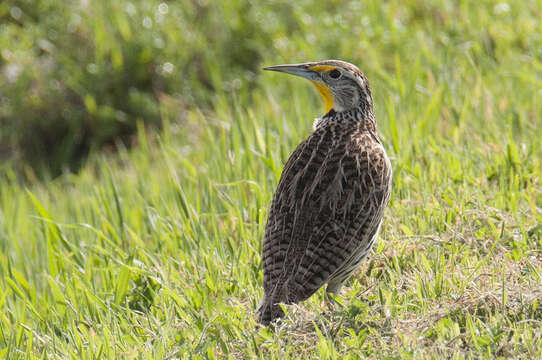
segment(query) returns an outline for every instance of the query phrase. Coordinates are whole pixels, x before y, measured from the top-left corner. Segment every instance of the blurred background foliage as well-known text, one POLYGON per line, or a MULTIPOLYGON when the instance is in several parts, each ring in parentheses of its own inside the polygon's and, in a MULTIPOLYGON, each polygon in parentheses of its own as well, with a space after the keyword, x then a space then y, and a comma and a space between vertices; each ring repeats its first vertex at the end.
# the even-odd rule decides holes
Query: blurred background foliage
MULTIPOLYGON (((262 65, 337 57, 357 63, 383 86, 402 96, 405 90, 393 74, 398 61, 424 66, 430 82, 446 81, 454 78, 454 62, 471 62, 482 72, 491 72, 498 62, 518 63, 518 50, 539 65, 542 53, 538 7, 528 1, 511 9, 507 3, 498 4, 492 1, 459 2, 452 9, 450 1, 411 1, 407 8, 399 1, 345 2, 316 0, 257 2, 248 0, 220 1, 191 0, 174 2, 150 0, 114 1, 103 0, 4 0, 0 4, 0 155, 5 169, 17 169, 27 175, 53 177, 63 172, 78 170, 90 152, 99 149, 115 149, 119 144, 132 145, 137 127, 159 128, 165 120, 180 122, 189 108, 213 109, 218 94, 244 89, 240 94, 249 98, 252 90, 258 87, 257 78, 262 65), (518 28, 501 26, 519 17, 523 19, 518 28), (371 18, 364 16, 366 12, 373 14, 371 18), (469 55, 456 57, 457 53, 469 55)), ((542 81, 540 77, 529 76, 530 81, 542 81)), ((445 88, 454 99, 454 88, 445 88)), ((461 112, 452 105, 451 112, 461 112)))

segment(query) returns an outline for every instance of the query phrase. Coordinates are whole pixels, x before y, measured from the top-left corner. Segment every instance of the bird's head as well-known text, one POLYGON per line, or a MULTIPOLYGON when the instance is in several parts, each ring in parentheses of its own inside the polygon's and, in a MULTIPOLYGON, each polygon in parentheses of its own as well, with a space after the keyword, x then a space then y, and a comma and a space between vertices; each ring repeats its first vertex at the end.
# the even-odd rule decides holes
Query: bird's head
POLYGON ((263 70, 268 70, 282 72, 303 77, 309 79, 316 88, 324 101, 327 113, 332 110, 336 112, 346 111, 354 108, 359 107, 372 111, 373 104, 369 85, 366 77, 355 65, 339 60, 325 60, 327 61, 279 65, 267 67, 263 70))

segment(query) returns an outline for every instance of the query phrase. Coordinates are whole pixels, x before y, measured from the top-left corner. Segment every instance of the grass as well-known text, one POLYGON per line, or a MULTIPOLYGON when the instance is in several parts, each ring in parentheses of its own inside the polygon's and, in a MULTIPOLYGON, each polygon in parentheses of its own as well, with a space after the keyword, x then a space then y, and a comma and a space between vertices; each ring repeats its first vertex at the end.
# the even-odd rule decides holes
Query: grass
POLYGON ((540 38, 542 3, 535 1, 506 5, 492 3, 439 1, 438 6, 416 1, 366 3, 358 31, 362 41, 348 42, 340 21, 358 22, 360 9, 341 12, 336 19, 323 12, 301 17, 304 2, 292 13, 305 21, 300 26, 322 24, 323 31, 314 35, 330 48, 301 40, 304 28, 287 39, 276 38, 276 53, 267 64, 336 57, 356 62, 366 73, 372 85, 380 133, 391 158, 394 170, 392 199, 385 215, 380 241, 369 259, 349 282, 332 310, 324 305, 322 291, 298 306, 286 306, 287 318, 274 331, 256 327, 255 309, 262 292, 260 249, 269 204, 287 155, 310 131, 313 118, 321 115, 321 103, 308 83, 279 74, 260 74, 256 88, 238 86, 216 93, 213 109, 190 108, 181 117, 163 112, 163 131, 157 134, 139 127, 136 149, 120 149, 119 154, 95 153, 78 175, 67 174, 46 183, 36 182, 22 185, 8 172, 0 182, 0 359, 123 359, 316 358, 321 359, 542 358, 542 118, 542 42, 540 38), (297 47, 304 58, 291 57, 297 47))

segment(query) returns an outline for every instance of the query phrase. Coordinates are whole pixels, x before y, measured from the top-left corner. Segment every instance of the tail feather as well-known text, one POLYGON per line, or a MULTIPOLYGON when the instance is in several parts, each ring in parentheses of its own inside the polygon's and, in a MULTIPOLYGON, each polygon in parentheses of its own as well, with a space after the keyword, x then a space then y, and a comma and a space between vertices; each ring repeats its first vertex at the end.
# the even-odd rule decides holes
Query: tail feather
POLYGON ((278 303, 275 303, 264 298, 260 302, 258 310, 259 315, 258 318, 258 322, 263 325, 267 326, 276 319, 284 317, 284 312, 278 303))

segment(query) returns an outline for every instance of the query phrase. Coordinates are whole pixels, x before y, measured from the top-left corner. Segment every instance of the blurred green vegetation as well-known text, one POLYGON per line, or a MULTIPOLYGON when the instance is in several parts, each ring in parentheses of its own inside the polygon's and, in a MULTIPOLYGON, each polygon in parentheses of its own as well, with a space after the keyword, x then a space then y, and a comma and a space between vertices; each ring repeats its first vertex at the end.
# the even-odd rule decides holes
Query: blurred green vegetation
POLYGON ((63 168, 78 169, 90 150, 121 142, 129 144, 139 122, 151 127, 160 127, 162 112, 181 112, 188 107, 212 105, 215 92, 231 85, 235 79, 252 80, 270 40, 270 31, 266 31, 251 3, 244 1, 228 4, 198 2, 166 3, 155 1, 112 2, 106 1, 9 0, 0 4, 0 85, 2 89, 0 111, 0 147, 22 159, 40 172, 58 175, 63 168))
MULTIPOLYGON (((141 0, 112 2, 108 0, 6 0, 0 4, 0 156, 21 168, 55 176, 65 169, 78 170, 91 149, 115 148, 120 143, 131 145, 138 122, 147 127, 160 127, 164 120, 179 122, 190 108, 213 109, 218 94, 244 89, 248 97, 258 85, 257 79, 262 63, 293 62, 338 57, 358 64, 375 78, 402 96, 409 90, 394 75, 397 62, 424 68, 420 75, 438 84, 455 118, 461 109, 457 108, 455 95, 461 95, 461 87, 454 86, 460 73, 455 69, 469 63, 473 74, 460 80, 470 87, 476 86, 476 74, 505 69, 508 85, 498 90, 509 91, 525 82, 541 82, 540 77, 529 74, 540 69, 540 34, 539 9, 536 1, 526 1, 523 6, 498 5, 491 1, 452 3, 448 1, 410 1, 407 7, 396 1, 373 2, 315 1, 277 1, 261 3, 245 0, 222 2, 195 0, 176 2, 141 0)), ((518 119, 529 114, 503 114, 518 119)))

